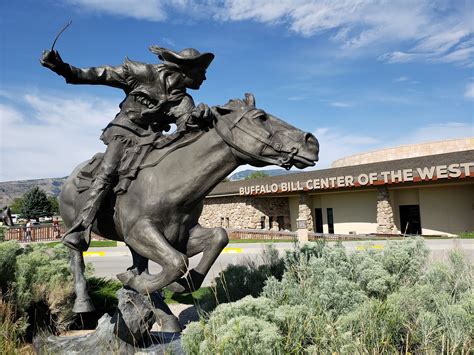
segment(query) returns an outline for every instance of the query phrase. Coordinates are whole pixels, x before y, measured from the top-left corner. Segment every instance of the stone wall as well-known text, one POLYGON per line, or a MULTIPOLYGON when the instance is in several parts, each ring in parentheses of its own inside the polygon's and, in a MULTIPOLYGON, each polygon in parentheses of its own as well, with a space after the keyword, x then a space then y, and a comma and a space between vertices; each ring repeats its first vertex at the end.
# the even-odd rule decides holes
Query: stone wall
POLYGON ((388 189, 384 186, 378 188, 377 204, 377 233, 384 234, 391 234, 396 233, 396 227, 394 221, 394 215, 392 207, 390 202, 390 198, 388 189))
POLYGON ((279 198, 275 197, 269 198, 261 198, 241 196, 230 196, 226 197, 207 198, 204 202, 204 208, 199 221, 202 226, 207 227, 217 227, 255 229, 260 229, 262 224, 262 218, 264 218, 265 224, 265 229, 270 229, 270 222, 272 222, 272 230, 291 230, 290 212, 288 198, 279 198))

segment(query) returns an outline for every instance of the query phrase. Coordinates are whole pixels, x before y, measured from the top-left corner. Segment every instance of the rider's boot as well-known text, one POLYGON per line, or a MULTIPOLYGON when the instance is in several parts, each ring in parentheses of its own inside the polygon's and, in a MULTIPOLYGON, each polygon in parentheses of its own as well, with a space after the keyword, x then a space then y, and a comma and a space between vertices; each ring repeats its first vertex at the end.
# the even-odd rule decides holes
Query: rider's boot
POLYGON ((111 183, 109 177, 104 174, 101 174, 96 177, 88 191, 88 197, 85 205, 81 212, 70 229, 66 231, 62 238, 62 243, 72 249, 79 251, 84 251, 88 249, 90 242, 90 236, 93 222, 95 221, 97 213, 104 198, 110 189, 111 183))
POLYGON ((99 171, 88 191, 88 196, 84 207, 70 229, 66 232, 62 238, 62 242, 67 246, 74 250, 83 251, 88 249, 90 242, 90 236, 93 222, 95 221, 97 213, 105 197, 112 186, 112 182, 121 158, 123 155, 124 147, 119 139, 113 139, 107 146, 99 171))

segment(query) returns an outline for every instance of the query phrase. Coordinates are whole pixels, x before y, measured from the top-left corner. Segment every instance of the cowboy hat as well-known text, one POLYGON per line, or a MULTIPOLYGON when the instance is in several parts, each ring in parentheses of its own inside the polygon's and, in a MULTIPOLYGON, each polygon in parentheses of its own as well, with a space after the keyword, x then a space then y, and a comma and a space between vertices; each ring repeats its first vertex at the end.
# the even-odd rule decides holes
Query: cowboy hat
POLYGON ((180 66, 183 65, 193 67, 197 66, 206 69, 210 64, 214 58, 214 54, 210 53, 201 53, 197 50, 192 48, 183 49, 178 53, 175 52, 162 47, 156 46, 149 46, 150 51, 158 56, 160 60, 170 62, 176 64, 180 66))

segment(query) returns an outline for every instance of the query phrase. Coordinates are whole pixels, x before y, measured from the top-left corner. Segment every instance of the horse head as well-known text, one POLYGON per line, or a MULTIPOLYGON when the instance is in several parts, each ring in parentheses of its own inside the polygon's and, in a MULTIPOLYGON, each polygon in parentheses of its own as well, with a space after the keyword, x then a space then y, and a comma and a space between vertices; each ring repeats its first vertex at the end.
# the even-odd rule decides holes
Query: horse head
POLYGON ((318 159, 319 145, 317 139, 310 133, 304 132, 290 125, 282 120, 255 107, 255 97, 251 94, 245 94, 245 99, 241 100, 237 99, 231 100, 225 105, 213 107, 212 111, 216 117, 215 128, 220 137, 233 149, 234 156, 243 163, 255 166, 278 165, 288 170, 293 166, 302 169, 309 166, 314 166, 318 159))
POLYGON ((9 226, 14 226, 14 224, 11 213, 10 207, 6 207, 1 213, 0 211, 0 221, 2 221, 4 225, 9 226))

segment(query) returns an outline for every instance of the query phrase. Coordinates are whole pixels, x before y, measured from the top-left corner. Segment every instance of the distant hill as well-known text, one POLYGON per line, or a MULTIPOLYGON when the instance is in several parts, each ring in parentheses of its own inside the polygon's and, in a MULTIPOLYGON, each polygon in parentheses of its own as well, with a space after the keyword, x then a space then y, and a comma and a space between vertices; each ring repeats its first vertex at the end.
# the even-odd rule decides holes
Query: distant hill
MULTIPOLYGON (((38 186, 41 189, 48 195, 56 197, 58 196, 67 177, 61 178, 51 178, 28 180, 11 181, 5 182, 0 182, 0 208, 10 205, 12 201, 16 198, 22 197, 25 193, 34 187, 38 186)), ((235 181, 242 180, 257 170, 248 169, 240 172, 235 173, 229 177, 229 181, 235 181)), ((260 170, 271 176, 284 175, 294 173, 294 172, 281 169, 274 169, 272 170, 260 170)))
POLYGON ((0 208, 10 205, 12 201, 16 198, 22 197, 25 193, 36 186, 43 190, 46 194, 52 196, 56 197, 58 196, 65 181, 66 177, 61 178, 51 178, 28 180, 0 182, 0 208))
POLYGON ((296 173, 293 171, 289 171, 282 169, 262 170, 255 170, 250 169, 246 170, 235 173, 229 177, 229 180, 232 181, 244 180, 247 177, 256 171, 261 171, 265 173, 270 176, 286 175, 289 174, 296 173))

